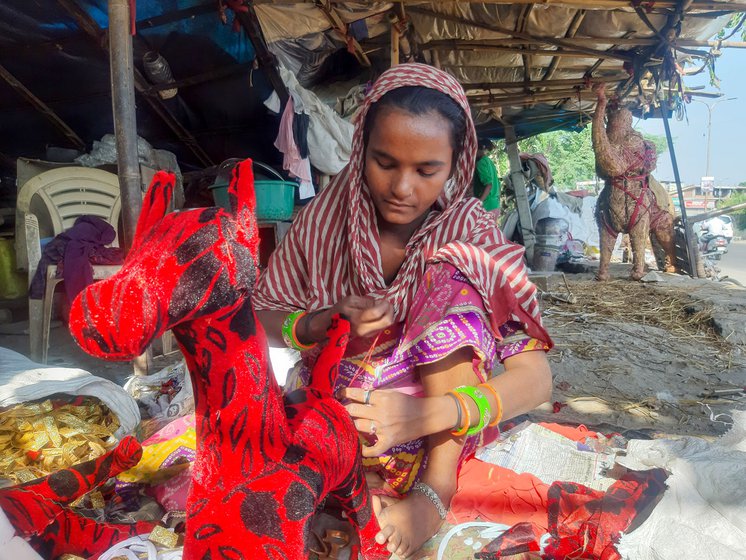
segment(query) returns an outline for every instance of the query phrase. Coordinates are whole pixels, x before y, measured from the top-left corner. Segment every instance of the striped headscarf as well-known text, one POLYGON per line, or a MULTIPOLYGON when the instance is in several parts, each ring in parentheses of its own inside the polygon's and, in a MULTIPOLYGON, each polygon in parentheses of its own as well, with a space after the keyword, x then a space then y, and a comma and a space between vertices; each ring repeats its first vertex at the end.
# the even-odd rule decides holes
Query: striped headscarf
POLYGON ((350 162, 334 179, 297 217, 288 233, 270 259, 268 268, 261 276, 253 296, 254 308, 290 311, 301 309, 310 311, 331 306, 347 295, 366 295, 387 300, 393 305, 396 321, 404 321, 428 262, 448 262, 460 270, 481 294, 493 332, 510 319, 522 322, 529 336, 552 343, 542 326, 535 288, 528 279, 523 261, 524 247, 507 242, 495 224, 494 217, 484 211, 479 200, 466 196, 475 170, 476 134, 467 99, 462 87, 453 77, 431 66, 420 64, 402 64, 385 71, 371 88, 357 116, 350 162), (453 176, 424 222, 409 241, 404 262, 392 284, 387 287, 383 277, 375 208, 364 180, 364 150, 363 127, 369 108, 389 91, 406 86, 421 86, 437 90, 454 99, 465 112, 467 124, 464 146, 458 158, 453 176))

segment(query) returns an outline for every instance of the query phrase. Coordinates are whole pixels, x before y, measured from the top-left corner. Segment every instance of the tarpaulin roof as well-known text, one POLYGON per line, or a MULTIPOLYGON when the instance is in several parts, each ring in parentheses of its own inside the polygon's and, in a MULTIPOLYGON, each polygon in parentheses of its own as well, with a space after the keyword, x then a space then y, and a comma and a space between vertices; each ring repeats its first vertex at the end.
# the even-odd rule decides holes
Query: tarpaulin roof
MULTIPOLYGON (((466 87, 482 136, 500 137, 507 123, 521 136, 582 125, 594 107, 591 82, 604 81, 621 93, 637 97, 643 106, 653 103, 658 81, 676 91, 676 76, 686 72, 686 60, 701 65, 719 45, 706 41, 724 26, 734 12, 746 10, 746 5, 733 1, 692 0, 677 1, 573 0, 458 2, 309 2, 220 0, 137 0, 134 43, 138 96, 138 133, 153 145, 176 153, 184 169, 204 167, 233 156, 250 156, 273 163, 280 157, 272 145, 280 119, 261 104, 272 91, 273 65, 282 63, 303 85, 315 89, 331 103, 354 85, 373 79, 395 59, 429 62, 453 74, 466 87), (160 99, 158 86, 143 76, 142 55, 155 50, 168 60, 178 93, 170 99, 160 99), (238 23, 233 10, 251 13, 264 36, 250 38, 238 23), (329 97, 335 83, 345 85, 329 97), (275 56, 262 56, 262 46, 275 56)), ((107 0, 59 0, 52 2, 5 0, 0 5, 0 162, 17 156, 44 157, 46 144, 81 148, 113 130, 106 42, 107 0)))
MULTIPOLYGON (((179 88, 177 97, 161 101, 155 89, 140 91, 137 98, 138 133, 155 146, 175 152, 187 167, 203 167, 234 155, 250 155, 266 161, 277 157, 270 135, 277 129, 278 118, 267 111, 261 103, 272 91, 264 74, 253 69, 255 52, 247 35, 221 22, 215 3, 202 0, 138 0, 137 5, 137 34, 134 38, 135 64, 142 70, 142 56, 148 51, 157 51, 166 59, 176 80, 188 79, 189 84, 179 88), (160 114, 166 112, 190 133, 208 156, 210 161, 201 161, 160 114)), ((41 101, 87 145, 113 131, 108 53, 104 45, 107 23, 107 0, 32 2, 22 0, 4 0, 0 5, 0 64, 10 76, 41 101), (85 32, 82 20, 88 14, 94 33, 85 32), (68 12, 65 5, 73 5, 83 13, 68 12)), ((0 151, 8 156, 44 157, 46 144, 75 147, 50 116, 33 105, 19 89, 0 78, 0 151)))

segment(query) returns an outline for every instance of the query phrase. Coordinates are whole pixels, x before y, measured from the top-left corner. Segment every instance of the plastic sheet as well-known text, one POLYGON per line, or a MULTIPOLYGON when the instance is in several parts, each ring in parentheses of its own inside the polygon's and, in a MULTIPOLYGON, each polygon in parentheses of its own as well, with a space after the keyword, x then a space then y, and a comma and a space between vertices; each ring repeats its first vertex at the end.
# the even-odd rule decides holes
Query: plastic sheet
POLYGON ((95 397, 105 404, 116 416, 119 422, 119 427, 114 434, 117 439, 133 432, 140 421, 140 413, 134 399, 123 389, 111 381, 95 376, 88 372, 80 369, 45 366, 34 362, 22 355, 9 349, 0 347, 0 407, 7 407, 17 404, 40 400, 57 393, 95 397))

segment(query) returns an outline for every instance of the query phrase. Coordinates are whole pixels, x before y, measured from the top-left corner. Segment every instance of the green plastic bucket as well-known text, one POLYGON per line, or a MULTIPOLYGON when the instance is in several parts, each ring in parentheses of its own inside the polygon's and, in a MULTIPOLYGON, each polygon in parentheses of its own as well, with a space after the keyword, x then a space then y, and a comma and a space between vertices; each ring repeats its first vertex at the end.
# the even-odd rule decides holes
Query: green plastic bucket
POLYGON ((257 219, 262 220, 288 220, 292 217, 294 206, 296 183, 286 181, 272 180, 255 180, 256 208, 257 219))
MULTIPOLYGON (((290 220, 293 214, 294 206, 296 183, 282 180, 281 176, 270 167, 254 160, 254 165, 259 167, 278 177, 278 180, 261 179, 255 180, 256 214, 258 220, 279 221, 290 220)), ((215 205, 230 211, 227 179, 234 164, 237 160, 227 160, 221 166, 225 172, 221 172, 215 183, 209 187, 212 192, 215 205)))

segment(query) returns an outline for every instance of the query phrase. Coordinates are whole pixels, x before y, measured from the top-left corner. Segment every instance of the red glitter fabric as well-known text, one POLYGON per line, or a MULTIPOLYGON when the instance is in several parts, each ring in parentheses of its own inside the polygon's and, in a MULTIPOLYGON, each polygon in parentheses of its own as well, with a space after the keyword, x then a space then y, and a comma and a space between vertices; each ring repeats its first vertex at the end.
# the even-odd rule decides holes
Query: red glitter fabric
POLYGON ((195 391, 197 448, 187 512, 184 559, 206 558, 255 559, 306 558, 310 519, 324 498, 331 493, 359 532, 364 558, 388 558, 389 554, 372 539, 378 530, 362 470, 358 436, 350 417, 330 392, 341 356, 346 348, 349 322, 337 319, 330 330, 328 343, 313 372, 310 386, 287 395, 285 401, 268 365, 266 336, 252 309, 251 295, 255 284, 258 240, 251 160, 247 160, 236 166, 229 189, 231 212, 216 208, 186 210, 166 215, 175 180, 172 174, 157 173, 146 196, 133 247, 120 273, 85 289, 72 305, 70 328, 79 345, 91 354, 108 359, 128 360, 142 353, 150 342, 171 328, 186 359, 195 391))
POLYGON ((134 437, 125 437, 115 449, 97 458, 51 474, 41 479, 10 488, 0 489, 0 507, 15 529, 18 535, 28 540, 33 548, 44 558, 53 559, 67 553, 86 558, 98 556, 116 543, 138 534, 150 532, 155 524, 143 522, 132 524, 103 524, 77 514, 67 507, 70 503, 104 483, 110 478, 136 465, 142 454, 142 448, 134 437))
POLYGON ((474 557, 483 560, 492 560, 522 553, 541 551, 541 557, 556 560, 579 558, 590 560, 621 560, 616 545, 622 533, 648 514, 664 491, 667 474, 662 468, 639 472, 630 471, 611 486, 605 493, 574 483, 556 482, 551 485, 548 495, 548 537, 542 542, 543 528, 534 523, 525 522, 514 525, 474 557))

